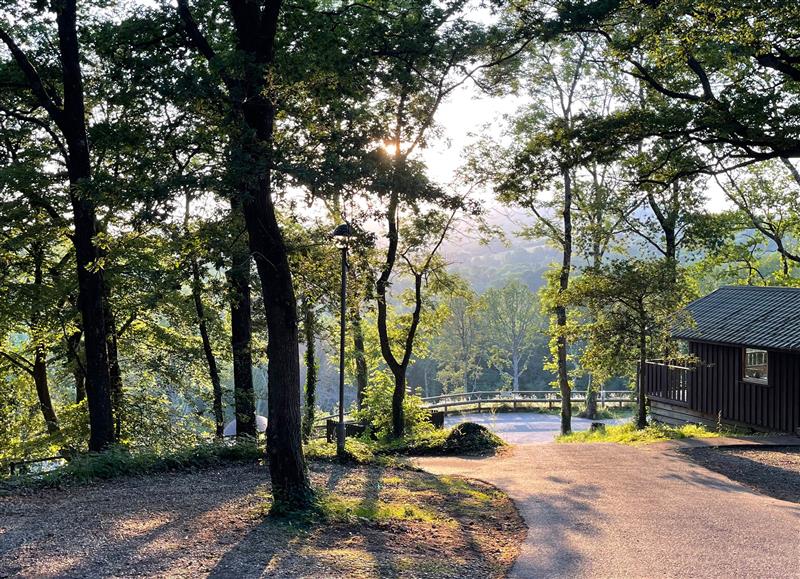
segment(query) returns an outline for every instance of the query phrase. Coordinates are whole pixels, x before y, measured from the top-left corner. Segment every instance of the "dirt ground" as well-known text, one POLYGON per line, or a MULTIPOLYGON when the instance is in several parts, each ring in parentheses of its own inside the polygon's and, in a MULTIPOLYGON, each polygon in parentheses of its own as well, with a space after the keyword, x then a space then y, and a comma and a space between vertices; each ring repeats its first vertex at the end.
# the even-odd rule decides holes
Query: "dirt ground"
POLYGON ((800 446, 763 446, 761 447, 713 447, 689 449, 685 451, 691 458, 703 466, 726 476, 751 488, 760 493, 783 500, 800 503, 800 446))
POLYGON ((268 477, 265 466, 240 465, 211 470, 119 479, 99 484, 0 498, 0 577, 261 577, 504 577, 512 564, 525 534, 524 524, 510 500, 492 486, 462 479, 381 467, 348 467, 316 462, 311 469, 315 487, 326 490, 338 513, 330 523, 279 522, 264 515, 268 502, 268 477))

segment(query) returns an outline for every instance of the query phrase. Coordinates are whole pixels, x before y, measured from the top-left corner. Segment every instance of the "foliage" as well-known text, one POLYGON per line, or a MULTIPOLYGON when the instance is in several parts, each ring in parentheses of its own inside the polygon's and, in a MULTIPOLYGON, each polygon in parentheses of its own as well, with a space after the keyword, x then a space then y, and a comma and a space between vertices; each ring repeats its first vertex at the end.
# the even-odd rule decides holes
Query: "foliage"
POLYGON ((658 423, 650 424, 645 429, 639 429, 633 421, 622 425, 605 426, 595 430, 576 432, 558 437, 556 442, 569 443, 600 442, 610 443, 609 442, 634 445, 646 444, 674 439, 699 438, 712 438, 726 435, 726 431, 709 430, 702 426, 693 424, 688 424, 680 426, 672 426, 658 423))
POLYGON ((83 483, 125 476, 198 469, 217 466, 229 462, 255 462, 264 459, 264 451, 253 441, 239 441, 232 443, 222 441, 184 447, 165 452, 141 451, 136 453, 121 447, 114 447, 102 453, 89 453, 76 455, 63 466, 39 476, 29 475, 10 480, 12 485, 42 487, 49 487, 83 483))
MULTIPOLYGON (((378 371, 373 375, 367 388, 362 403, 362 409, 354 413, 356 420, 366 423, 372 432, 380 439, 386 439, 392 435, 392 395, 394 388, 394 379, 384 371, 378 371)), ((409 395, 404 398, 404 410, 405 432, 412 437, 430 431, 435 427, 429 422, 430 412, 424 407, 419 396, 409 395)))

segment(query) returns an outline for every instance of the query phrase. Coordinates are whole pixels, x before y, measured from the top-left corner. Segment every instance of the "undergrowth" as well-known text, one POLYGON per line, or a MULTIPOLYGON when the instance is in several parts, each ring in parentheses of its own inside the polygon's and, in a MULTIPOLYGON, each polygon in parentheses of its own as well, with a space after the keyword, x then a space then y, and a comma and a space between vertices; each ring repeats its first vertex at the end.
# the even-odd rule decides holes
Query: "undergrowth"
POLYGON ((77 455, 64 465, 52 471, 40 474, 22 475, 5 480, 5 487, 53 487, 109 479, 122 476, 139 475, 173 471, 180 471, 211 467, 232 462, 254 462, 264 458, 264 451, 254 442, 239 441, 234 443, 214 442, 178 449, 167 453, 144 451, 132 452, 122 447, 113 447, 102 453, 90 453, 77 455))
POLYGON ((637 429, 635 423, 631 422, 625 424, 604 426, 594 430, 573 433, 557 437, 557 442, 566 443, 609 442, 634 445, 651 443, 675 439, 698 438, 711 438, 727 435, 727 431, 717 430, 710 430, 700 425, 690 424, 679 426, 674 426, 657 423, 652 423, 643 429, 637 429))
MULTIPOLYGON (((422 431, 414 435, 396 439, 386 438, 375 440, 368 437, 347 440, 345 460, 361 464, 384 459, 399 455, 408 456, 481 454, 490 453, 505 445, 500 438, 481 425, 465 422, 450 429, 422 431)), ((337 460, 336 445, 322 440, 315 440, 305 446, 306 457, 319 460, 337 460)))

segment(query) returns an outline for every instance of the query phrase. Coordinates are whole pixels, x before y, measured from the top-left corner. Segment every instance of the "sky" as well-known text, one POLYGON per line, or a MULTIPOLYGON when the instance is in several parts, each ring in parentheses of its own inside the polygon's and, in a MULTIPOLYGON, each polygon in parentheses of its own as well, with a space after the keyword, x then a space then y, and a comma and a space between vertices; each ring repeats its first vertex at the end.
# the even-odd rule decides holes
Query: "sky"
MULTIPOLYGON (((486 135, 500 139, 505 122, 503 116, 513 114, 524 101, 521 97, 511 96, 488 96, 480 91, 474 84, 466 83, 447 99, 440 108, 436 121, 444 131, 442 137, 433 141, 421 154, 428 167, 430 176, 440 183, 449 183, 464 160, 466 149, 479 137, 475 135, 486 135)), ((713 178, 709 178, 706 185, 707 207, 711 212, 718 212, 730 208, 730 203, 713 178)), ((504 212, 497 205, 490 191, 482 191, 477 194, 486 201, 491 212, 504 212)))

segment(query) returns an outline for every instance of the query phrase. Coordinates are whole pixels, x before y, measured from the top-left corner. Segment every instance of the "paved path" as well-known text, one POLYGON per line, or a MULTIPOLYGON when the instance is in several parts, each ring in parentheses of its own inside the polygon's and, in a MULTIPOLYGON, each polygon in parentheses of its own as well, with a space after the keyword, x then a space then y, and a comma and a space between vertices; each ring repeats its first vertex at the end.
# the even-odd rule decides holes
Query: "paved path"
MULTIPOLYGON (((500 436, 507 442, 514 444, 543 443, 550 442, 560 433, 560 416, 532 412, 514 412, 512 413, 480 413, 461 415, 451 415, 446 417, 445 426, 449 427, 465 421, 475 422, 485 426, 500 436)), ((574 431, 588 430, 593 421, 574 417, 572 421, 572 427, 574 431)), ((631 419, 599 420, 607 424, 615 424, 625 422, 631 419)))
POLYGON ((672 447, 647 448, 607 444, 532 444, 513 447, 509 453, 486 459, 448 458, 427 458, 416 461, 425 469, 442 474, 461 474, 495 484, 512 497, 529 527, 528 536, 510 576, 517 578, 564 577, 620 578, 705 577, 800 578, 800 506, 753 493, 745 487, 682 458, 672 447))

